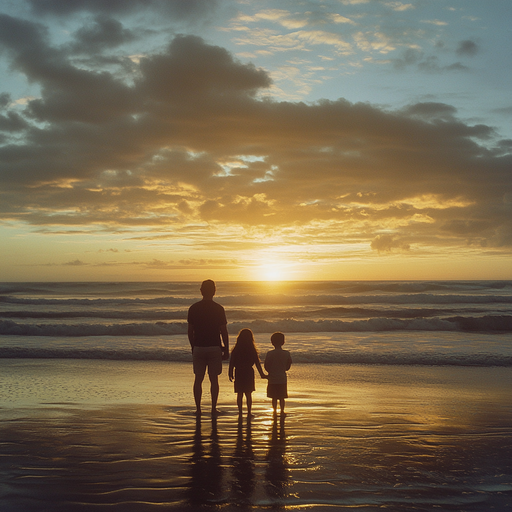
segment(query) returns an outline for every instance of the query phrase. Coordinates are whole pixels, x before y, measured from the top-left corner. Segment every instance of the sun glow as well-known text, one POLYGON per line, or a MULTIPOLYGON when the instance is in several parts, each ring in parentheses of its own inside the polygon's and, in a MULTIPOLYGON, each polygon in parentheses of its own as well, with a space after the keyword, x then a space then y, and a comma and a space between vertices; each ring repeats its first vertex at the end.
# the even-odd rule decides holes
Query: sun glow
POLYGON ((273 281, 273 282, 285 280, 289 278, 289 272, 286 265, 281 262, 274 262, 270 263, 266 263, 259 266, 256 271, 256 275, 258 280, 265 281, 273 281))
POLYGON ((263 275, 265 279, 266 280, 270 281, 274 281, 281 280, 282 279, 281 275, 282 275, 281 271, 278 269, 273 269, 269 268, 269 269, 264 270, 263 275))

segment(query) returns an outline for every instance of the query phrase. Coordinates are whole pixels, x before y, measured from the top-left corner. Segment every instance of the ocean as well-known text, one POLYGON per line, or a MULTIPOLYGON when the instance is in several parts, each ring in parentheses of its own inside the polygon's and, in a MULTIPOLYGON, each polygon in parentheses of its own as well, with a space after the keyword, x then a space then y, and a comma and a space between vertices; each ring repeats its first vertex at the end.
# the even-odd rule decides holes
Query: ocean
MULTIPOLYGON (((512 366, 512 281, 330 281, 326 282, 218 282, 215 300, 225 306, 232 346, 238 331, 248 327, 254 332, 258 349, 263 353, 269 346, 270 333, 282 331, 295 362, 308 364, 323 363, 379 365, 490 366, 512 366)), ((103 359, 186 362, 190 360, 186 318, 188 306, 200 299, 198 282, 87 282, 83 283, 0 283, 0 358, 38 358, 103 359)))

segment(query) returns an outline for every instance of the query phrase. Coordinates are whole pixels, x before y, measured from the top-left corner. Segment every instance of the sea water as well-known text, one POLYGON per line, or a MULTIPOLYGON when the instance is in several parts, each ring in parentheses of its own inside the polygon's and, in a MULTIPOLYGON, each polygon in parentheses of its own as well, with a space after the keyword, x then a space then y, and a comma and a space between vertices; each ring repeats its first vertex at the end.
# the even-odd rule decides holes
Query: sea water
MULTIPOLYGON (((232 346, 237 333, 243 328, 252 329, 260 352, 269 348, 269 335, 276 331, 285 332, 287 347, 294 355, 294 362, 314 363, 409 365, 512 366, 512 281, 330 281, 326 282, 218 282, 215 300, 225 306, 232 346)), ((85 283, 0 283, 0 358, 49 358, 190 361, 190 349, 187 338, 187 310, 192 303, 200 299, 199 283, 183 282, 85 283)))

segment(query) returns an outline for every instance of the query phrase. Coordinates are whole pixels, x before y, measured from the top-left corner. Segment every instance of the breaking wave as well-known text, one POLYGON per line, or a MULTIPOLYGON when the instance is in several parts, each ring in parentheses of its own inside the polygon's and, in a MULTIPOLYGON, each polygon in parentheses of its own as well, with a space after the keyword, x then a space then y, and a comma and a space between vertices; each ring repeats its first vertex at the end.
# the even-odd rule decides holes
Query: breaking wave
MULTIPOLYGON (((449 281, 387 282, 302 282, 277 284, 237 282, 223 283, 218 288, 222 293, 216 298, 226 309, 231 340, 243 328, 250 328, 257 336, 258 344, 275 330, 285 332, 295 363, 346 364, 493 366, 512 366, 512 281, 449 281)), ((198 297, 198 283, 0 283, 0 358, 61 358, 157 361, 191 361, 187 338, 187 309, 198 297)))
MULTIPOLYGON (((257 320, 241 322, 233 322, 229 324, 229 330, 231 334, 236 334, 243 328, 249 328, 256 333, 263 333, 279 331, 294 333, 323 332, 364 332, 409 331, 449 331, 472 332, 512 332, 512 316, 504 315, 489 315, 480 317, 467 317, 459 316, 444 318, 423 318, 401 319, 384 317, 350 321, 334 320, 307 320, 285 319, 273 321, 257 320)), ((18 323, 11 320, 0 320, 0 335, 71 337, 84 336, 161 336, 181 334, 187 334, 187 322, 172 322, 107 324, 34 324, 18 323)))
MULTIPOLYGON (((418 304, 446 305, 459 304, 476 304, 480 305, 491 304, 512 304, 512 295, 460 294, 436 294, 418 293, 416 294, 381 295, 331 295, 327 294, 311 295, 296 295, 274 294, 269 295, 251 294, 218 297, 218 301, 225 306, 284 305, 349 305, 372 304, 407 305, 418 304)), ((34 298, 18 297, 10 295, 0 295, 0 303, 28 306, 88 307, 92 308, 152 306, 168 307, 173 306, 189 306, 198 299, 170 296, 151 298, 65 298, 34 298)))
MULTIPOLYGON (((475 352, 448 349, 444 351, 415 351, 395 349, 391 351, 379 347, 373 350, 361 347, 357 349, 345 350, 342 345, 336 349, 323 347, 317 350, 309 348, 301 349, 294 344, 292 350, 294 364, 339 364, 384 365, 398 366, 404 365, 439 366, 475 366, 486 367, 491 366, 512 367, 512 355, 498 352, 494 350, 475 352)), ((56 343, 49 343, 49 346, 6 346, 0 352, 0 358, 41 359, 88 359, 105 360, 191 362, 190 350, 186 348, 167 347, 138 347, 134 348, 104 344, 81 345, 73 346, 69 344, 63 346, 56 343)), ((187 344, 186 340, 182 339, 182 346, 187 344)))

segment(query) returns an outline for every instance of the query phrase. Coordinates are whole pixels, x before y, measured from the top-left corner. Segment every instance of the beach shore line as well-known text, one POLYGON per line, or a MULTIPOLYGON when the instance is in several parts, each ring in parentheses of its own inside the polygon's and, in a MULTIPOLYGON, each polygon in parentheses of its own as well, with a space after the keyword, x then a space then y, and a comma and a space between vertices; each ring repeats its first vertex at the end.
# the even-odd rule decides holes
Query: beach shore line
POLYGON ((203 416, 196 420, 192 396, 192 370, 189 364, 164 362, 1 359, 0 364, 0 415, 1 471, 0 510, 8 512, 90 510, 150 511, 155 510, 270 510, 292 508, 296 510, 382 510, 506 510, 512 506, 512 368, 358 366, 354 365, 294 365, 290 374, 286 417, 274 419, 263 381, 257 380, 252 421, 238 418, 235 395, 225 372, 221 378, 220 415, 213 420, 208 412, 209 394, 205 380, 203 416))

